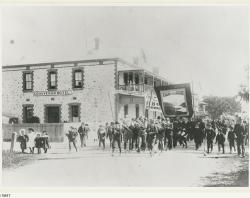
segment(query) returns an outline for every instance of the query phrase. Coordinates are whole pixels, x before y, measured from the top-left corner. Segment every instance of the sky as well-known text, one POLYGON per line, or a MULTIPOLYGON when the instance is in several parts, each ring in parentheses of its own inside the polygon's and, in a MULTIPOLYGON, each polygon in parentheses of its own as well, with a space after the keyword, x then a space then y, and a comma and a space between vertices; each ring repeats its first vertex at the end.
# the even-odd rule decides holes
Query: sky
POLYGON ((173 83, 191 83, 199 94, 204 95, 232 96, 237 94, 240 85, 246 77, 244 69, 249 63, 249 7, 239 6, 133 6, 112 7, 108 6, 101 7, 73 6, 6 6, 2 8, 2 59, 3 65, 38 63, 45 62, 82 60, 92 58, 107 58, 118 57, 133 63, 133 57, 139 56, 142 66, 150 70, 154 67, 159 67, 160 75, 168 79, 173 83), (100 39, 100 50, 93 50, 95 37, 100 39))

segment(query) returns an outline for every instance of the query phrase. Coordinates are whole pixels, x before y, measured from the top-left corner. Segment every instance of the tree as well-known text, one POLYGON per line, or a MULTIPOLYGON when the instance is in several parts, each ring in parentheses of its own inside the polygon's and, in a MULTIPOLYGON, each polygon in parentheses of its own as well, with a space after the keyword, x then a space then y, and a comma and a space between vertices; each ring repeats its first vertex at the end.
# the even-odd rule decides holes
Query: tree
POLYGON ((226 113, 232 115, 236 113, 241 111, 241 107, 240 102, 236 101, 236 98, 234 97, 227 97, 209 96, 205 96, 203 100, 207 105, 206 109, 212 119, 217 119, 224 113, 226 113))
POLYGON ((245 68, 246 76, 246 82, 240 85, 240 89, 238 93, 238 95, 241 99, 242 100, 248 103, 249 101, 249 67, 248 64, 245 68))

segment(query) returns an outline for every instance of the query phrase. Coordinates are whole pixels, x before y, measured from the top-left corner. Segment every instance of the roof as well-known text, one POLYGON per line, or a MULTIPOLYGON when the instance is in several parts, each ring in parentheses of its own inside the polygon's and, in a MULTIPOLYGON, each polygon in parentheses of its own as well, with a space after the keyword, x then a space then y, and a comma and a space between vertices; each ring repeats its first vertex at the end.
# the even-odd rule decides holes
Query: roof
POLYGON ((109 61, 118 61, 123 63, 133 68, 133 69, 130 70, 142 70, 149 74, 154 76, 159 79, 166 81, 168 81, 167 79, 150 71, 147 70, 147 69, 140 67, 139 67, 124 60, 116 57, 117 58, 109 58, 95 59, 79 60, 75 61, 71 61, 53 62, 35 63, 24 64, 14 65, 6 65, 2 66, 2 69, 18 68, 30 66, 35 67, 51 65, 56 65, 71 64, 88 63, 92 62, 109 61))

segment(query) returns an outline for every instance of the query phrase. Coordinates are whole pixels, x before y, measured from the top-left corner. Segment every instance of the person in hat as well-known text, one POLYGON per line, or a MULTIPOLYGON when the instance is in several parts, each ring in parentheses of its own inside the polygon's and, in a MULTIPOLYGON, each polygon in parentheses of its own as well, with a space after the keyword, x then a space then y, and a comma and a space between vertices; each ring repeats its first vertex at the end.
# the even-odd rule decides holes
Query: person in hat
POLYGON ((38 154, 41 154, 41 148, 43 148, 45 144, 45 142, 43 138, 41 138, 41 134, 39 133, 37 133, 36 136, 35 141, 34 139, 35 143, 35 148, 37 148, 38 154))
POLYGON ((25 129, 21 129, 19 132, 19 135, 17 139, 17 142, 20 142, 20 147, 23 154, 24 152, 27 147, 27 143, 29 139, 28 135, 25 134, 25 129))
POLYGON ((150 120, 150 121, 147 127, 147 141, 148 149, 150 153, 151 157, 153 154, 153 150, 156 140, 156 135, 158 132, 157 128, 154 122, 154 120, 150 120))
POLYGON ((107 123, 106 124, 106 138, 108 138, 110 143, 110 148, 112 148, 112 131, 114 126, 114 122, 111 122, 110 125, 107 123))
POLYGON ((120 155, 121 155, 121 141, 122 135, 120 125, 118 121, 117 122, 116 120, 115 125, 112 129, 112 156, 114 155, 115 147, 116 143, 117 145, 118 146, 120 155))
POLYGON ((244 131, 245 133, 244 127, 243 127, 241 118, 239 118, 238 117, 237 122, 234 127, 234 132, 236 135, 237 148, 238 156, 246 157, 245 156, 245 147, 244 142, 245 138, 245 134, 244 131))
POLYGON ((170 120, 169 118, 166 119, 165 134, 165 138, 164 142, 165 148, 166 149, 168 148, 169 150, 172 149, 173 145, 173 125, 170 120))
POLYGON ((100 125, 98 131, 99 146, 99 148, 102 144, 103 147, 103 151, 105 148, 105 141, 106 131, 104 126, 102 125, 100 125))
POLYGON ((44 153, 47 153, 47 150, 50 148, 49 139, 48 133, 45 131, 44 132, 43 130, 41 138, 42 137, 44 139, 44 143, 43 147, 44 153))
POLYGON ((227 138, 229 143, 230 153, 231 154, 232 153, 232 149, 234 149, 234 153, 236 151, 235 144, 236 136, 233 130, 233 127, 231 126, 230 125, 227 138))
POLYGON ((69 130, 66 134, 67 138, 68 136, 69 146, 69 151, 71 151, 71 143, 72 143, 77 153, 76 138, 78 134, 77 131, 77 129, 71 126, 69 129, 69 130))
POLYGON ((225 144, 224 146, 225 140, 225 136, 222 130, 219 130, 217 136, 216 135, 216 140, 215 144, 218 143, 218 151, 219 153, 222 147, 222 151, 224 155, 225 153, 225 144))
POLYGON ((209 122, 206 126, 205 131, 205 136, 207 140, 207 153, 212 152, 213 150, 213 143, 214 139, 216 136, 216 134, 210 123, 209 122))
POLYGON ((79 126, 78 131, 80 138, 81 146, 82 148, 87 145, 86 144, 84 141, 85 137, 84 136, 86 135, 84 130, 85 124, 86 123, 82 122, 80 128, 79 126))
POLYGON ((123 132, 124 149, 126 152, 130 150, 131 150, 132 143, 133 131, 132 131, 133 129, 131 125, 131 124, 128 119, 124 119, 123 122, 122 126, 123 132))

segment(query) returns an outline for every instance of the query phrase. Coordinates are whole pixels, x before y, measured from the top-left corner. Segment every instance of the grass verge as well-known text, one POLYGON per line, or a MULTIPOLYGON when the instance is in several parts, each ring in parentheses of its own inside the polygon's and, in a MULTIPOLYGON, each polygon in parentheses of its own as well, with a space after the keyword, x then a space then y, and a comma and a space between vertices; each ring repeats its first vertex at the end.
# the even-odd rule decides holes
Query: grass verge
POLYGON ((12 168, 16 168, 20 166, 22 166, 33 161, 36 157, 36 155, 24 153, 17 152, 3 151, 2 152, 2 167, 3 169, 12 168))

